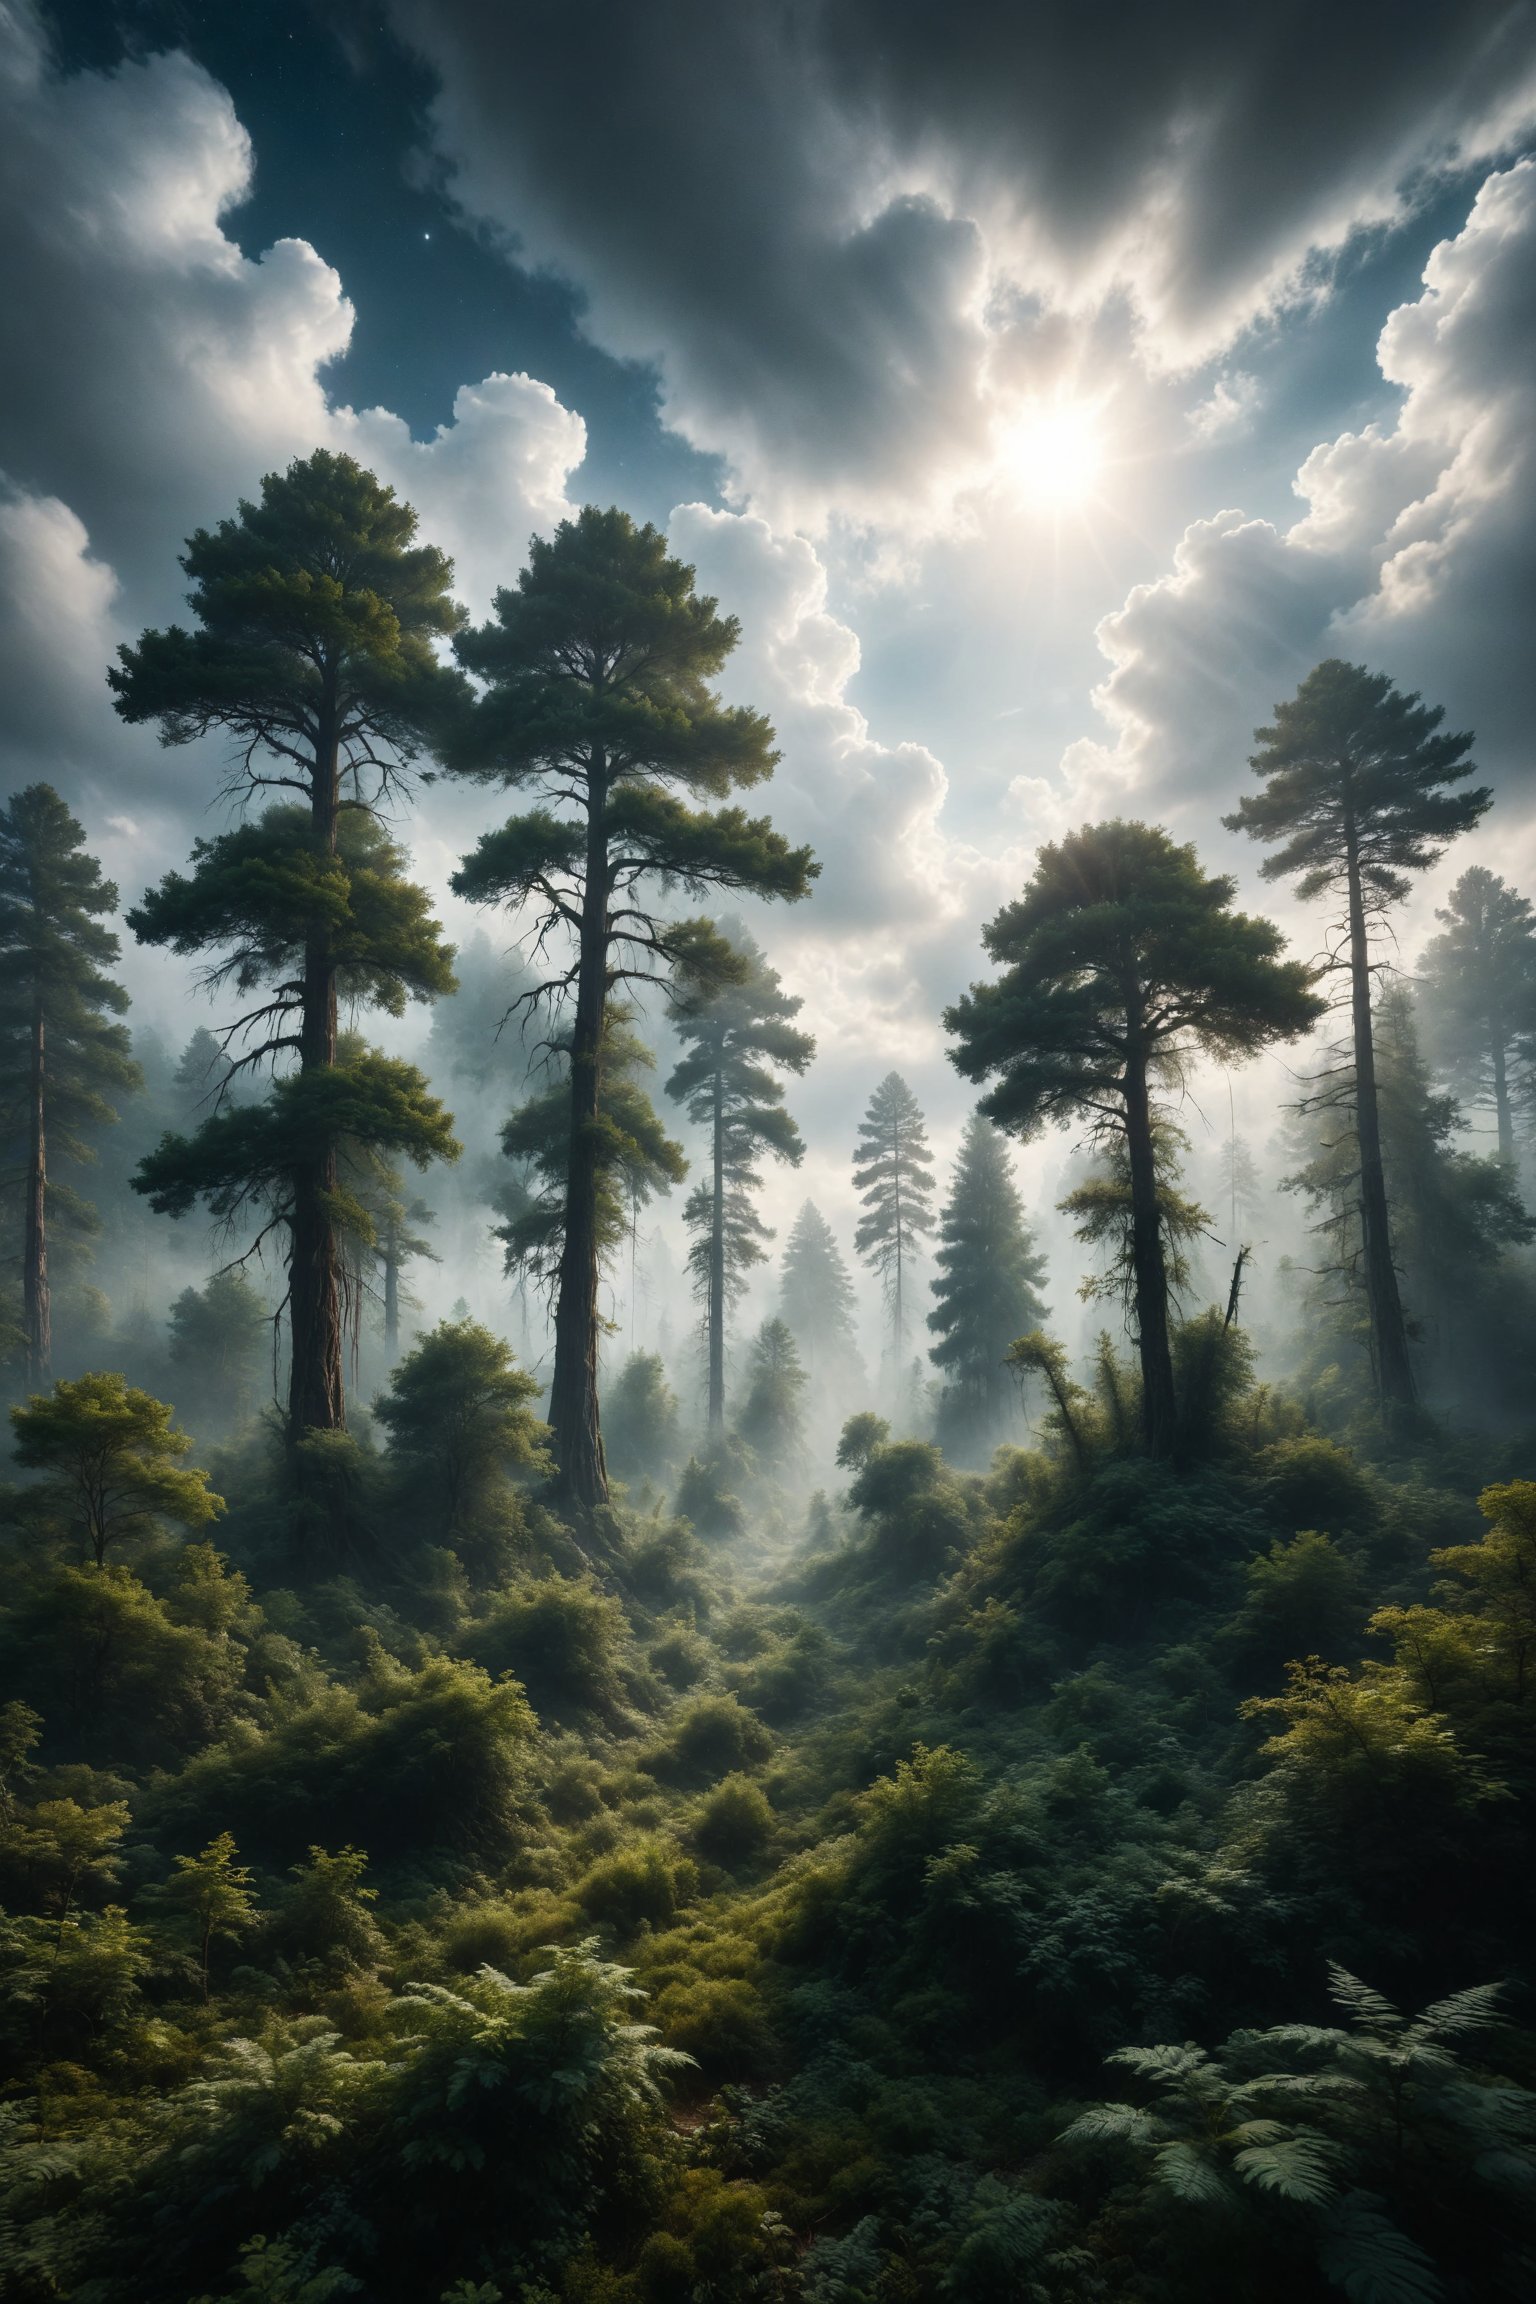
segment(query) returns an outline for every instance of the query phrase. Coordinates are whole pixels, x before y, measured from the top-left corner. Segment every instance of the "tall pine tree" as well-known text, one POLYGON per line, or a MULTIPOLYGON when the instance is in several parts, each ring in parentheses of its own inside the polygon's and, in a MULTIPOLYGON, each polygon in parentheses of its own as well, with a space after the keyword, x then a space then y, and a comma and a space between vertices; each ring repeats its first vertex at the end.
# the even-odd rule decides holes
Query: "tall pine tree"
POLYGON ((890 1317, 893 1358, 899 1373, 905 1352, 911 1268, 921 1242, 932 1233, 935 1179, 923 1113, 905 1080, 893 1070, 876 1088, 859 1127, 853 1181, 866 1209, 855 1234, 855 1250, 882 1281, 890 1317))
MULTIPOLYGON (((1525 1411, 1536 1350, 1536 1296, 1525 1261, 1510 1254, 1536 1237, 1506 1160, 1467 1153, 1456 1146, 1462 1120, 1455 1099, 1436 1088, 1422 1054, 1412 1001, 1402 984, 1390 984, 1376 1004, 1375 1044, 1379 1121, 1394 1248, 1412 1310, 1416 1371, 1431 1402, 1483 1423, 1493 1413, 1517 1417, 1525 1411)), ((1312 1366, 1321 1369, 1331 1359, 1346 1366, 1357 1350, 1365 1367, 1371 1367, 1371 1308, 1366 1290, 1353 1084, 1346 1076, 1305 1106, 1299 1130, 1307 1158, 1286 1184, 1309 1200, 1323 1251, 1314 1261, 1315 1284, 1308 1333, 1312 1366)))
POLYGON ((1401 1425, 1412 1416, 1415 1394, 1407 1327, 1393 1251, 1381 1142, 1372 1017, 1372 927, 1409 893, 1412 875, 1436 862, 1451 840, 1472 826, 1491 803, 1489 789, 1452 790, 1474 772, 1468 733, 1440 733, 1443 712, 1398 691, 1386 677, 1332 658, 1316 667, 1270 725, 1258 730, 1250 764, 1264 782, 1223 822, 1279 849, 1261 865, 1265 879, 1293 879, 1303 899, 1327 897, 1345 937, 1342 967, 1348 980, 1364 1273, 1378 1389, 1388 1422, 1401 1425))
POLYGON ((1278 959, 1283 939, 1271 923, 1232 911, 1233 879, 1205 874, 1192 847, 1176 845, 1162 828, 1117 820, 1084 828, 1039 851, 1035 873, 1021 898, 986 925, 983 942, 1004 973, 993 983, 977 985, 946 1013, 956 1067, 970 1081, 997 1080, 979 1108, 1010 1132, 1028 1138, 1046 1124, 1083 1120, 1107 1150, 1122 1142, 1129 1221, 1129 1266, 1142 1380, 1143 1439, 1149 1456, 1166 1459, 1179 1450, 1179 1421, 1170 1332, 1163 1176, 1159 1175, 1156 1088, 1199 1052, 1234 1060, 1305 1031, 1321 1011, 1306 966, 1278 959))
POLYGON ((784 1107, 784 1089, 775 1071, 803 1074, 815 1052, 815 1038, 792 1025, 802 1000, 785 994, 779 978, 753 940, 734 923, 727 939, 735 964, 732 982, 693 984, 685 978, 673 1003, 673 1022, 687 1050, 667 1083, 667 1094, 683 1104, 691 1121, 708 1130, 708 1177, 689 1197, 684 1217, 694 1238, 688 1262, 706 1309, 709 1431, 723 1430, 725 1410, 725 1334, 727 1307, 739 1297, 748 1267, 764 1260, 763 1242, 772 1237, 757 1217, 754 1201, 763 1154, 797 1166, 804 1152, 797 1125, 784 1107))
POLYGON ((440 666, 432 643, 457 627, 449 561, 417 541, 414 511, 350 458, 321 451, 262 482, 261 501, 190 539, 184 557, 196 630, 147 631, 109 676, 119 713, 129 722, 158 721, 164 743, 180 745, 216 732, 236 742, 238 796, 292 795, 234 830, 195 844, 190 875, 170 873, 129 918, 140 940, 207 959, 204 984, 256 997, 227 1036, 240 1071, 282 1067, 266 1102, 214 1111, 191 1136, 169 1136, 142 1166, 137 1183, 158 1210, 179 1216, 201 1199, 226 1218, 250 1209, 286 1235, 291 1348, 289 1436, 344 1426, 344 1231, 367 1220, 342 1188, 338 1167, 345 1142, 422 1165, 455 1152, 448 1117, 415 1067, 362 1048, 338 1061, 338 1002, 394 1013, 452 989, 451 954, 381 817, 419 751, 465 701, 462 677, 440 666))
POLYGON ((1016 1339, 1042 1326, 1048 1313, 1040 1293, 1046 1262, 1035 1247, 1004 1140, 994 1125, 978 1112, 967 1125, 948 1198, 939 1222, 933 1309, 927 1323, 938 1339, 929 1355, 945 1380, 938 1411, 938 1437, 947 1454, 960 1461, 982 1461, 1004 1436, 1017 1397, 1017 1379, 1005 1358, 1016 1339))
POLYGON ((53 1215, 78 1234, 95 1229, 95 1211, 55 1171, 91 1162, 90 1133, 118 1118, 112 1099, 139 1086, 127 1029, 115 1021, 129 1006, 127 993, 106 971, 118 959, 118 939, 102 922, 117 906, 117 891, 84 848, 84 831, 51 786, 36 783, 15 795, 0 816, 0 1103, 6 1139, 17 1147, 12 1181, 19 1207, 22 1330, 27 1383, 41 1387, 51 1374, 52 1338, 49 1239, 53 1215))
POLYGON ((792 849, 765 819, 689 805, 768 779, 778 757, 764 716, 720 703, 709 685, 738 640, 739 626, 694 589, 694 570, 667 554, 665 537, 621 512, 586 508, 548 540, 535 539, 515 589, 499 592, 493 620, 458 642, 461 661, 487 685, 455 765, 489 783, 536 792, 539 803, 482 838, 453 881, 461 896, 518 907, 534 950, 548 961, 531 993, 568 1008, 570 1113, 550 1406, 560 1496, 581 1508, 607 1502, 598 1402, 599 1200, 604 1137, 604 1026, 609 999, 620 986, 668 980, 675 964, 705 943, 697 923, 664 919, 655 902, 661 887, 737 889, 794 900, 807 894, 816 869, 808 849, 792 849))
POLYGON ((1436 914, 1443 932, 1428 943, 1420 963, 1421 1007, 1428 1057, 1459 1099, 1493 1113, 1499 1158, 1512 1165, 1516 1153, 1516 1109, 1529 1103, 1536 1046, 1536 920, 1531 903, 1485 867, 1472 867, 1461 876, 1436 914))

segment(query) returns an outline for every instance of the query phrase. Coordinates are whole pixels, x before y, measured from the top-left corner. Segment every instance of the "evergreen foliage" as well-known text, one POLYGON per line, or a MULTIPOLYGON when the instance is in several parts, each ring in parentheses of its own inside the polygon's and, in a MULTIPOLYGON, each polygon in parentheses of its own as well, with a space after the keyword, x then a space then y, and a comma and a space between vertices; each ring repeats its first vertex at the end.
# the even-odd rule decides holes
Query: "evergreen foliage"
POLYGON ((1516 1117, 1529 1121, 1532 1060, 1536 1055, 1536 916, 1529 901, 1484 867, 1473 866, 1460 876, 1437 915, 1443 932, 1428 943, 1420 960, 1421 1008, 1430 1060, 1439 1075, 1467 1105, 1493 1111, 1497 1156, 1512 1165, 1516 1154, 1516 1117))
POLYGON ((939 1338, 929 1355, 946 1380, 939 1404, 938 1434, 948 1456, 962 1464, 983 1458, 1003 1438, 1016 1397, 1016 1381, 1008 1362, 1009 1348, 1019 1336, 1042 1325, 1047 1310, 1039 1293, 1045 1274, 1045 1260, 1035 1249, 1003 1139, 988 1120, 976 1114, 968 1124, 938 1231, 934 1309, 927 1322, 939 1338))
MULTIPOLYGON (((629 1008, 611 1003, 606 1012, 603 1039, 604 1103, 593 1129, 596 1144, 592 1176, 592 1241, 599 1272, 606 1268, 629 1233, 639 1209, 683 1180, 687 1170, 681 1147, 668 1137, 642 1080, 655 1066, 655 1057, 633 1029, 629 1008)), ((494 1204, 504 1220, 494 1235, 503 1242, 505 1271, 532 1280, 551 1297, 558 1293, 565 1251, 571 1134, 570 1046, 563 1036, 551 1051, 553 1077, 514 1111, 501 1130, 501 1148, 514 1167, 513 1179, 496 1189, 494 1204)))
POLYGON ((528 1406, 541 1390, 536 1380, 517 1367, 506 1342, 478 1323, 443 1321, 423 1337, 392 1371, 389 1390, 374 1403, 374 1414, 386 1432, 402 1499, 439 1541, 483 1563, 499 1561, 517 1514, 508 1483, 511 1472, 546 1470, 545 1431, 528 1406))
POLYGON ((765 781, 776 762, 771 728, 759 713, 720 705, 709 685, 738 640, 738 626, 695 590, 693 571, 667 554, 663 536, 617 510, 586 509, 547 540, 535 537, 515 589, 498 592, 494 619, 458 641, 460 660, 487 685, 452 759, 460 771, 506 789, 532 788, 540 802, 482 838, 453 881, 461 896, 521 907, 540 953, 563 936, 566 956, 540 977, 535 993, 568 1005, 570 1119, 551 1403, 560 1493, 583 1509, 607 1500, 596 1387, 605 1021, 610 994, 621 986, 667 980, 678 961, 701 950, 698 923, 666 921, 648 904, 657 881, 796 899, 807 893, 816 868, 810 856, 734 805, 712 811, 689 804, 765 781))
POLYGON ((711 953, 703 981, 685 971, 672 1001, 672 1020, 686 1051, 667 1083, 667 1094, 683 1104, 692 1123, 708 1130, 708 1176, 690 1196, 684 1214, 693 1238, 688 1263, 704 1305, 708 1369, 707 1418, 712 1433, 722 1430, 725 1416, 725 1337, 727 1308, 740 1298, 748 1268, 763 1261, 768 1233, 752 1205, 763 1153, 796 1166, 804 1155, 799 1131, 784 1105, 784 1091, 775 1071, 805 1072, 815 1052, 815 1039, 791 1024, 803 1002, 784 993, 778 974, 739 924, 731 924, 725 957, 711 953))
POLYGON ((780 1271, 779 1313, 795 1338, 809 1374, 821 1387, 830 1386, 839 1392, 862 1379, 856 1332, 854 1285, 831 1228, 814 1202, 804 1202, 788 1235, 780 1271))
POLYGON ((393 1015, 452 988, 451 954, 379 816, 418 753, 459 706, 464 683, 438 663, 432 643, 457 627, 449 562, 416 540, 415 513, 350 458, 322 450, 263 480, 260 502, 189 539, 183 559, 196 628, 145 632, 109 675, 117 710, 129 723, 156 722, 172 747, 221 731, 239 748, 236 789, 245 800, 273 790, 297 794, 224 834, 194 843, 191 874, 170 873, 128 918, 139 939, 187 956, 209 953, 204 983, 259 997, 225 1036, 242 1071, 285 1065, 266 1104, 212 1114, 191 1137, 170 1135, 142 1168, 140 1186, 159 1212, 181 1214, 199 1199, 227 1218, 253 1208, 286 1235, 290 1353, 289 1436, 344 1426, 342 1230, 368 1221, 337 1185, 342 1141, 424 1164, 455 1153, 448 1117, 414 1066, 366 1053, 338 1061, 338 1002, 378 1006, 393 1015))
POLYGON ((86 1555, 102 1570, 110 1547, 147 1536, 167 1519, 189 1529, 204 1526, 223 1509, 223 1500, 209 1489, 205 1472, 180 1464, 191 1446, 190 1436, 172 1427, 170 1409, 114 1372, 57 1381, 49 1395, 38 1395, 10 1411, 16 1461, 42 1476, 36 1493, 68 1532, 79 1536, 86 1555))
POLYGON ((907 1083, 893 1071, 877 1086, 861 1123, 854 1158, 854 1184, 865 1207, 854 1238, 857 1252, 882 1281, 890 1318, 892 1353, 899 1369, 904 1357, 911 1266, 923 1240, 932 1233, 934 1177, 924 1117, 907 1083))
POLYGON ((102 920, 117 909, 117 891, 84 848, 85 832, 50 785, 35 784, 15 794, 0 815, 0 1129, 19 1154, 5 1193, 18 1233, 20 1355, 28 1384, 46 1383, 52 1368, 52 1293, 49 1257, 50 1235, 61 1229, 66 1244, 86 1241, 99 1226, 95 1210, 56 1170, 78 1169, 94 1160, 91 1135, 117 1119, 115 1101, 141 1083, 126 1028, 116 1021, 128 1008, 128 995, 107 971, 118 957, 118 939, 102 920))
POLYGON ((630 1354, 604 1397, 605 1446, 613 1469, 621 1479, 664 1482, 675 1466, 679 1447, 679 1414, 677 1398, 667 1380, 665 1366, 659 1354, 638 1352, 630 1354))
POLYGON ((1412 1416, 1415 1394, 1408 1333, 1392 1250, 1390 1207, 1382 1163, 1373 1030, 1371 925, 1408 894, 1412 874, 1429 868, 1455 837, 1473 826, 1491 803, 1489 789, 1452 790, 1474 772, 1470 734, 1441 732, 1442 712, 1398 691, 1386 677, 1332 658, 1313 669, 1293 699, 1277 707, 1274 723, 1257 731, 1251 766, 1263 781, 1224 822, 1267 844, 1284 843, 1260 868, 1267 879, 1293 879, 1303 900, 1326 897, 1342 912, 1349 994, 1364 1275, 1376 1378, 1385 1412, 1399 1422, 1412 1416))
POLYGON ((1106 1142, 1121 1139, 1130 1180, 1132 1273, 1145 1445, 1154 1458, 1174 1453, 1178 1427, 1157 1152, 1155 1091, 1198 1051, 1232 1061, 1302 1033, 1321 1011, 1306 966, 1278 959, 1282 939, 1270 923, 1231 911, 1235 881, 1203 873, 1192 847, 1178 847, 1160 829, 1117 821, 1084 829, 1042 849, 1025 895, 986 926, 985 947, 1005 972, 946 1011, 956 1067, 970 1080, 998 1079, 979 1109, 1003 1127, 1027 1139, 1048 1123, 1082 1120, 1106 1142))
MULTIPOLYGON (((1501 1158, 1468 1153, 1456 1147, 1460 1115, 1453 1098, 1436 1092, 1421 1056, 1413 1006, 1406 989, 1396 985, 1381 996, 1373 1021, 1376 1098, 1383 1173, 1393 1217, 1393 1250, 1414 1315, 1412 1338, 1421 1389, 1433 1404, 1454 1404, 1459 1413, 1479 1421, 1515 1402, 1507 1388, 1510 1371, 1522 1366, 1536 1317, 1529 1279, 1508 1255, 1536 1237, 1510 1168, 1501 1158)), ((1368 1372, 1371 1335, 1353 1077, 1332 1079, 1309 1119, 1311 1157, 1286 1181, 1310 1203, 1324 1249, 1315 1297, 1324 1320, 1313 1339, 1312 1364, 1339 1352, 1368 1372)))
POLYGON ((209 1437, 220 1437, 249 1420, 255 1410, 263 1363, 270 1347, 271 1317, 262 1298, 240 1272, 227 1270, 213 1274, 201 1290, 187 1289, 171 1304, 169 1354, 180 1396, 178 1407, 186 1423, 209 1437))
POLYGON ((810 1379, 799 1358, 794 1336, 782 1318, 766 1319, 754 1338, 748 1363, 746 1395, 738 1419, 739 1435, 763 1465, 773 1472, 784 1472, 800 1452, 804 1430, 803 1396, 810 1379))

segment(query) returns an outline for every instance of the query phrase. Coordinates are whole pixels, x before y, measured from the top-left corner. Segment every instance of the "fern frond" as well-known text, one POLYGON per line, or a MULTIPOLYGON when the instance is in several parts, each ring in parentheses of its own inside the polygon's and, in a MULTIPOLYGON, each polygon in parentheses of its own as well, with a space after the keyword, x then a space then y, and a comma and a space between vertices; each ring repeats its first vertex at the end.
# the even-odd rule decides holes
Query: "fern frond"
POLYGON ((1454 2040, 1468 2033, 1486 2028, 1500 2020, 1502 2013, 1499 2003, 1506 1987, 1501 1981, 1452 1994, 1422 2011, 1409 2027, 1409 2039, 1415 2043, 1422 2039, 1437 2042, 1454 2040))
POLYGON ((1143 2078, 1165 2085, 1217 2075, 1208 2055, 1192 2042, 1180 2046, 1166 2044, 1149 2047, 1129 2047, 1116 2051, 1105 2060, 1109 2063, 1122 2066, 1143 2078))
POLYGON ((1330 2210, 1322 2226, 1318 2260, 1325 2277, 1354 2304, 1438 2304, 1444 2293, 1432 2264, 1410 2237, 1394 2226, 1371 2195, 1351 2193, 1330 2210))
POLYGON ((1120 2103, 1108 2103, 1089 2108, 1061 2132, 1058 2140, 1065 2143, 1113 2140, 1145 2145, 1154 2142, 1159 2132, 1158 2124, 1150 2114, 1137 2107, 1120 2103))
POLYGON ((1235 2197, 1223 2173, 1190 2144, 1179 2140, 1163 2145, 1154 2155, 1152 2170, 1155 2180, 1175 2196, 1188 2202, 1206 2205, 1230 2205, 1235 2197))
POLYGON ((1339 2157, 1337 2149, 1326 2139, 1311 2134, 1289 2135, 1281 2141, 1241 2150, 1234 2157, 1233 2168, 1243 2181, 1265 2192, 1310 2206, 1322 2206, 1336 2198, 1337 2188, 1334 2173, 1339 2157))
POLYGON ((1355 2022, 1368 2030, 1374 2029, 1387 2032, 1397 2032, 1403 2029, 1405 2020, 1399 2011, 1381 1995, 1338 1963, 1329 1962, 1330 1998, 1348 2011, 1355 2022))

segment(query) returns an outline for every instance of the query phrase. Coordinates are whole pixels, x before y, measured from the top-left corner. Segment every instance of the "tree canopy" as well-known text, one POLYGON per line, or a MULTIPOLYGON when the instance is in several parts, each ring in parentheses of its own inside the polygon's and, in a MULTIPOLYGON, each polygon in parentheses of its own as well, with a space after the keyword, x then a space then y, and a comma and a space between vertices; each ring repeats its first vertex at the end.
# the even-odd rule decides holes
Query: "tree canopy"
POLYGON ((89 1557, 100 1570, 112 1545, 151 1533, 166 1519, 189 1529, 204 1526, 223 1509, 223 1500, 210 1490, 205 1472, 181 1463, 191 1446, 190 1436, 171 1425, 171 1409, 115 1372, 59 1380, 49 1392, 11 1410, 16 1462, 43 1475, 42 1487, 82 1538, 89 1557))
POLYGON ((996 1080, 978 1108, 1006 1131, 1027 1139, 1049 1123, 1085 1122, 1092 1135, 1123 1138, 1130 1171, 1135 1322, 1142 1371, 1145 1444, 1155 1457, 1175 1451, 1178 1421, 1169 1333, 1168 1287, 1157 1171, 1153 1097, 1176 1086, 1180 1064, 1200 1052, 1233 1063, 1305 1031, 1323 1011, 1306 964, 1279 959, 1284 940, 1272 923, 1233 911, 1234 880, 1203 872, 1192 846, 1179 846, 1160 828, 1118 820, 1082 829, 1042 848, 1025 894, 986 925, 983 943, 1003 972, 945 1011, 955 1065, 969 1081, 996 1080))

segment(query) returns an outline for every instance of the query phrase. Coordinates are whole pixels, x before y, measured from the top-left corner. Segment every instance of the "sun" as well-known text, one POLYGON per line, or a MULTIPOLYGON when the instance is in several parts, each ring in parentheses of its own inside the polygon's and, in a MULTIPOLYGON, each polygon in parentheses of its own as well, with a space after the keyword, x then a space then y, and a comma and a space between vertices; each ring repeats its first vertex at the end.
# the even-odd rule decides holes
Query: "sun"
POLYGON ((1097 410, 1087 403, 1060 402, 1033 406, 1007 428, 1000 441, 1000 461, 1022 495, 1039 506, 1060 511, 1086 504, 1095 495, 1105 462, 1105 448, 1097 410))

